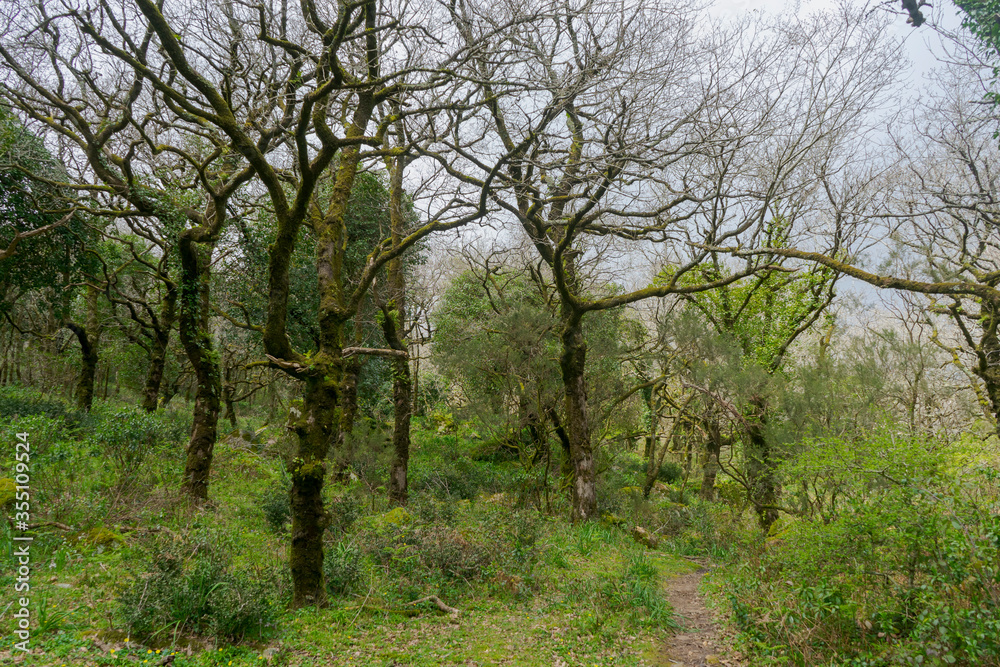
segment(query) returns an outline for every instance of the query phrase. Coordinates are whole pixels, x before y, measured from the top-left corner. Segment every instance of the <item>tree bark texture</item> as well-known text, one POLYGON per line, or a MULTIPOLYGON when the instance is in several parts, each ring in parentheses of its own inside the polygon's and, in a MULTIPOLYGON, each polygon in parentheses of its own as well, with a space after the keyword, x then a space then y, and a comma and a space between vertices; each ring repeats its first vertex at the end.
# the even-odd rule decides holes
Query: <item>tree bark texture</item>
POLYGON ((166 341, 162 341, 157 335, 154 339, 149 361, 149 366, 143 390, 141 408, 147 412, 152 413, 157 410, 159 396, 166 365, 166 341))
POLYGON ((345 362, 340 398, 341 416, 337 447, 334 453, 335 476, 338 481, 347 481, 350 467, 353 462, 353 445, 352 436, 354 424, 356 420, 358 403, 358 379, 365 360, 361 355, 354 355, 345 362))
MULTIPOLYGON (((348 242, 345 218, 347 206, 358 168, 358 150, 353 146, 343 151, 325 214, 314 220, 317 260, 317 279, 320 297, 318 317, 319 332, 318 351, 307 358, 309 363, 299 374, 305 384, 303 411, 295 428, 298 436, 298 449, 291 472, 292 543, 290 553, 293 594, 292 607, 327 606, 327 595, 323 573, 323 533, 330 521, 323 504, 322 492, 326 471, 326 459, 331 447, 337 443, 341 414, 341 387, 344 377, 343 338, 344 326, 357 312, 358 303, 354 303, 354 311, 346 306, 343 275, 343 255, 348 242)), ((287 264, 281 266, 279 254, 272 252, 272 268, 286 274, 278 283, 271 275, 271 300, 287 302, 287 264)), ((355 123, 347 132, 360 136, 373 108, 372 98, 363 95, 355 114, 355 123)), ((287 340, 283 323, 276 327, 270 322, 268 327, 276 334, 272 340, 265 334, 265 343, 276 351, 286 353, 287 340)), ((269 306, 269 313, 284 315, 282 307, 269 306)))
POLYGON ((324 555, 322 537, 330 519, 323 504, 322 492, 326 471, 325 461, 331 445, 337 437, 337 420, 341 361, 335 360, 330 364, 324 364, 326 373, 312 375, 306 379, 302 414, 293 422, 298 439, 298 449, 290 471, 292 480, 291 496, 292 534, 290 557, 290 566, 293 584, 293 607, 313 605, 326 606, 327 598, 323 572, 324 555))
POLYGON ((84 325, 70 321, 65 324, 76 336, 81 347, 81 368, 76 389, 77 409, 88 412, 91 410, 95 393, 95 385, 97 373, 99 339, 101 334, 100 322, 98 318, 98 290, 89 285, 86 290, 85 301, 86 312, 84 325))
POLYGON ((766 437, 767 411, 766 399, 757 398, 751 401, 753 411, 747 420, 745 450, 746 474, 750 487, 750 499, 756 510, 761 528, 767 532, 779 516, 776 506, 778 494, 774 466, 773 453, 766 437))
POLYGON ((199 503, 208 500, 209 481, 221 402, 221 383, 219 357, 214 347, 209 328, 209 290, 210 264, 213 245, 208 243, 204 249, 192 238, 191 229, 179 234, 178 248, 181 260, 180 311, 179 324, 180 338, 193 370, 196 383, 192 432, 188 443, 184 474, 183 489, 192 500, 199 503))
POLYGON ((571 312, 564 306, 562 337, 562 349, 560 364, 565 392, 566 428, 570 443, 570 457, 573 469, 572 504, 572 520, 584 521, 594 517, 597 509, 596 486, 596 472, 588 416, 587 395, 585 377, 585 365, 587 346, 583 333, 580 313, 571 312))
MULTIPOLYGON (((973 372, 982 382, 991 407, 995 422, 995 431, 1000 437, 1000 336, 998 336, 998 327, 1000 327, 1000 306, 991 302, 983 300, 980 311, 982 332, 976 349, 978 362, 973 368, 973 372)), ((960 325, 965 325, 960 317, 956 317, 960 325)), ((968 330, 963 326, 963 332, 968 330)))
POLYGON ((89 332, 87 327, 69 321, 66 326, 72 331, 78 340, 81 348, 81 366, 80 373, 76 387, 76 399, 77 409, 90 412, 93 402, 98 354, 96 341, 93 332, 89 332))
POLYGON ((171 283, 167 288, 160 305, 160 316, 153 331, 150 364, 143 391, 142 408, 146 411, 151 413, 155 412, 158 406, 158 401, 165 370, 170 333, 174 323, 177 294, 176 287, 171 283))
MULTIPOLYGON (((408 498, 408 464, 410 444, 410 425, 412 413, 412 381, 409 364, 408 346, 405 337, 406 311, 406 283, 402 257, 398 256, 387 263, 389 302, 383 308, 382 328, 387 344, 392 349, 406 354, 392 359, 393 371, 393 401, 394 409, 393 458, 390 470, 389 489, 389 499, 391 504, 406 505, 408 498)), ((391 240, 393 247, 399 247, 404 234, 405 220, 403 205, 403 173, 407 159, 399 155, 388 164, 390 174, 389 193, 391 240)), ((402 138, 402 127, 397 127, 402 138)))
MULTIPOLYGON (((408 465, 410 441, 410 425, 412 410, 412 388, 408 357, 392 358, 393 374, 393 403, 394 409, 393 458, 390 469, 389 490, 390 504, 405 505, 408 499, 408 465)), ((392 349, 406 351, 406 346, 399 336, 400 323, 396 321, 402 314, 396 310, 386 311, 383 321, 383 330, 387 342, 392 349)))
POLYGON ((706 443, 706 460, 703 470, 703 476, 700 495, 703 500, 714 501, 716 497, 715 483, 717 476, 723 441, 718 423, 710 422, 707 427, 709 437, 706 443))

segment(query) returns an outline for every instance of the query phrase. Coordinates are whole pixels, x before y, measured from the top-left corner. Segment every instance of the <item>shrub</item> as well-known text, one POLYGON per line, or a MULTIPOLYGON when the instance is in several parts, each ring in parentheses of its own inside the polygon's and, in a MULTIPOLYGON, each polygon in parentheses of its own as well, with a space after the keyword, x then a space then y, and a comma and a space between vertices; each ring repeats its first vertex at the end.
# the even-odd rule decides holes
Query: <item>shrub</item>
POLYGON ((362 580, 363 571, 362 564, 362 553, 356 546, 349 542, 340 542, 326 552, 323 566, 327 589, 330 594, 336 596, 343 596, 355 591, 362 580))
MULTIPOLYGON (((348 493, 342 493, 333 497, 328 505, 327 509, 331 520, 330 528, 336 531, 345 532, 361 517, 364 511, 364 502, 354 494, 348 493)), ((288 496, 287 491, 285 496, 287 504, 288 496)))
POLYGON ((32 461, 37 463, 42 461, 52 452, 71 439, 72 434, 64 418, 51 416, 41 413, 24 415, 7 420, 0 419, 0 437, 6 442, 15 442, 17 433, 25 432, 29 434, 29 438, 32 461))
POLYGON ((415 547, 422 565, 426 568, 449 579, 473 580, 481 578, 495 558, 488 544, 471 534, 464 534, 451 526, 429 525, 415 533, 415 547))
POLYGON ((679 463, 669 462, 663 462, 658 473, 657 480, 668 484, 672 484, 680 481, 683 476, 683 468, 679 463))
POLYGON ((263 637, 275 624, 284 587, 284 574, 278 571, 252 571, 233 567, 223 545, 202 543, 157 545, 150 551, 147 565, 148 571, 137 575, 118 596, 118 609, 132 636, 145 640, 151 640, 164 633, 187 632, 237 640, 263 637))
POLYGON ((946 443, 881 439, 877 433, 867 443, 820 442, 785 469, 812 475, 800 501, 809 519, 785 523, 757 554, 729 572, 730 607, 747 645, 762 656, 783 653, 796 664, 828 663, 866 665, 926 664, 1000 665, 1000 496, 996 471, 964 465, 962 453, 953 451, 946 443))
POLYGON ((473 499, 481 493, 492 493, 500 490, 497 485, 493 467, 488 464, 463 458, 451 458, 438 455, 413 461, 410 472, 410 488, 416 491, 426 491, 442 497, 451 497, 463 499, 473 499))
MULTIPOLYGON (((650 464, 649 460, 633 452, 628 452, 618 457, 617 461, 623 476, 620 482, 620 486, 641 486, 645 481, 650 464)), ((658 481, 669 484, 679 481, 683 476, 683 469, 679 464, 672 461, 663 461, 657 476, 658 481)))
POLYGON ((107 415, 97 424, 91 439, 99 448, 99 452, 110 461, 112 470, 116 473, 119 488, 131 487, 138 482, 138 474, 148 456, 166 441, 163 425, 156 415, 149 414, 137 407, 130 407, 120 409, 107 415))
POLYGON ((283 478, 268 486, 259 497, 259 506, 269 527, 276 533, 283 533, 287 524, 291 520, 290 491, 291 485, 288 479, 283 478))
POLYGON ((5 420, 17 417, 26 417, 39 415, 53 419, 65 417, 70 411, 62 401, 47 397, 34 390, 17 386, 0 386, 0 417, 5 420))
POLYGON ((475 507, 469 503, 451 503, 451 509, 444 510, 449 501, 417 496, 413 515, 406 521, 391 522, 382 517, 378 520, 364 522, 362 530, 354 536, 354 542, 381 569, 400 595, 411 599, 430 592, 457 594, 474 582, 493 581, 518 594, 532 573, 537 557, 536 539, 538 530, 538 518, 534 512, 520 512, 484 503, 475 507), (434 522, 444 514, 451 515, 450 523, 427 522, 430 517, 434 522))

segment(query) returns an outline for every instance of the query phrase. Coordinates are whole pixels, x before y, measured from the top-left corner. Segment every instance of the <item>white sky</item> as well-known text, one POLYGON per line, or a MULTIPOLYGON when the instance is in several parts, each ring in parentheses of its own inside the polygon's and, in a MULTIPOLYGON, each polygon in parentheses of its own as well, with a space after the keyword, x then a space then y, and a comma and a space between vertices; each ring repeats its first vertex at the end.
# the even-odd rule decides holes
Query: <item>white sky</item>
MULTIPOLYGON (((932 26, 938 25, 950 31, 960 30, 961 20, 957 9, 950 0, 930 0, 934 7, 926 6, 922 8, 927 23, 916 29, 906 22, 907 14, 902 10, 899 0, 887 0, 883 2, 872 1, 870 6, 873 12, 887 12, 894 15, 891 28, 894 37, 904 42, 910 65, 909 84, 898 100, 901 109, 912 105, 918 95, 936 85, 928 76, 943 53, 942 39, 932 26)), ((807 14, 836 6, 839 0, 716 0, 709 11, 717 18, 738 17, 747 12, 761 12, 771 14, 807 14)), ((855 296, 861 309, 868 311, 868 315, 877 319, 884 315, 899 298, 894 292, 880 290, 857 280, 846 278, 841 281, 838 291, 843 297, 855 296)), ((648 279, 648 268, 632 266, 638 280, 648 279)), ((853 320, 864 313, 847 314, 848 320, 853 320)), ((465 238, 456 245, 466 246, 470 238, 465 238)), ((478 232, 471 232, 474 237, 478 232)))
MULTIPOLYGON (((931 4, 921 8, 927 23, 916 29, 907 23, 907 16, 898 0, 886 0, 882 2, 871 2, 872 11, 890 12, 895 15, 892 25, 893 36, 903 41, 909 61, 909 94, 898 99, 901 107, 909 105, 923 92, 937 85, 928 77, 945 52, 942 37, 932 26, 938 26, 947 31, 959 31, 961 27, 961 12, 950 0, 931 0, 931 4)), ((712 14, 719 17, 740 16, 746 12, 785 13, 807 14, 835 6, 838 0, 716 0, 711 9, 712 14)), ((891 290, 880 290, 860 281, 848 277, 843 278, 838 289, 842 296, 854 295, 858 300, 857 307, 867 311, 870 318, 883 319, 895 305, 899 306, 900 296, 891 290)), ((847 316, 848 321, 865 319, 862 311, 847 316)))
MULTIPOLYGON (((875 11, 883 11, 895 14, 896 18, 893 23, 894 36, 905 41, 915 80, 921 80, 934 64, 936 54, 941 54, 941 41, 939 35, 933 30, 932 25, 939 25, 948 30, 957 30, 961 24, 958 10, 950 0, 935 0, 921 9, 928 23, 916 29, 905 22, 907 17, 898 0, 886 0, 882 2, 871 2, 869 6, 875 11)), ((807 14, 837 5, 837 0, 716 0, 710 11, 717 16, 737 16, 746 12, 759 11, 770 13, 798 13, 807 14)))

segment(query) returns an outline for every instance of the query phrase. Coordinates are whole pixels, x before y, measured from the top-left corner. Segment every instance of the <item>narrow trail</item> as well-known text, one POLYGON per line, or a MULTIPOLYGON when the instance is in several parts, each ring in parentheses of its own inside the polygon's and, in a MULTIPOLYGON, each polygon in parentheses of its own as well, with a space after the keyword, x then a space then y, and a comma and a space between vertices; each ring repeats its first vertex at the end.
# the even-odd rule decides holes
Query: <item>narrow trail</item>
POLYGON ((665 664, 671 667, 701 667, 719 665, 736 667, 744 664, 731 656, 726 656, 719 638, 718 627, 711 612, 705 606, 704 601, 698 590, 706 570, 702 569, 696 572, 674 578, 668 582, 668 599, 677 614, 681 627, 669 641, 664 653, 667 658, 665 664))

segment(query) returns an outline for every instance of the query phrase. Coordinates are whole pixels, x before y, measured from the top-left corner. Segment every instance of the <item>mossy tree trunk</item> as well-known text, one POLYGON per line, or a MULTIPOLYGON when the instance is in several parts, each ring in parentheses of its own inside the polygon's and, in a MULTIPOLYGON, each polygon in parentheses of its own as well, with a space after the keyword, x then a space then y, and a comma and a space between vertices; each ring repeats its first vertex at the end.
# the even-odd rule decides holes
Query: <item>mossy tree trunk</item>
POLYGON ((399 334, 399 325, 397 321, 397 311, 387 309, 383 322, 383 329, 389 348, 405 353, 392 359, 393 375, 393 398, 394 418, 393 441, 393 458, 390 466, 389 483, 389 502, 396 505, 405 505, 408 500, 408 466, 410 443, 410 426, 412 410, 412 388, 408 356, 406 356, 406 346, 399 334))
POLYGON ((208 498, 209 480, 221 403, 221 384, 219 356, 214 347, 209 328, 210 305, 209 296, 210 262, 214 243, 199 244, 192 228, 180 233, 178 243, 181 265, 179 334, 194 373, 196 382, 192 429, 187 448, 183 482, 183 490, 195 502, 205 502, 208 498))
MULTIPOLYGON (((305 381, 303 413, 297 426, 298 445, 291 477, 292 542, 290 553, 294 607, 327 605, 327 594, 323 574, 323 532, 330 521, 323 505, 322 492, 326 471, 326 460, 331 448, 338 442, 341 417, 342 384, 344 379, 343 334, 346 323, 358 313, 361 298, 346 295, 343 272, 348 236, 345 219, 350 195, 359 168, 359 151, 355 145, 342 151, 325 211, 313 219, 316 248, 318 289, 320 297, 318 316, 319 343, 317 352, 305 358, 296 354, 288 344, 283 322, 270 333, 265 332, 265 341, 283 357, 301 360, 290 364, 297 370, 291 371, 305 381)), ((269 307, 269 317, 283 316, 287 308, 287 272, 295 235, 289 235, 287 253, 272 251, 272 272, 276 262, 283 262, 284 284, 277 284, 272 274, 272 303, 269 307), (275 287, 281 288, 281 293, 275 293, 275 287)), ((348 135, 361 136, 374 108, 374 98, 361 92, 348 135)), ((287 233, 296 229, 296 224, 286 224, 287 233)), ((289 364, 279 363, 279 367, 289 368, 289 364)))
POLYGON ((723 444, 723 440, 718 421, 707 421, 705 425, 709 437, 706 442, 706 459, 703 470, 703 476, 700 495, 703 500, 714 501, 716 497, 715 485, 718 471, 720 467, 719 463, 723 444))
POLYGON ((66 326, 74 333, 80 345, 81 351, 81 368, 75 391, 77 409, 88 412, 92 409, 98 355, 96 337, 91 334, 86 327, 69 321, 66 326))
POLYGON ((172 283, 167 286, 166 292, 161 300, 159 317, 153 323, 150 352, 149 367, 143 389, 141 407, 146 411, 151 413, 157 410, 160 391, 165 371, 171 329, 174 323, 177 294, 176 287, 172 283))
POLYGON ((223 417, 228 420, 233 431, 237 433, 239 432, 238 418, 236 408, 236 386, 233 378, 234 372, 234 368, 232 364, 226 364, 223 375, 222 394, 222 402, 225 409, 223 417))
POLYGON ((98 290, 92 286, 87 286, 85 300, 86 313, 84 325, 69 320, 65 325, 76 337, 80 345, 81 353, 81 366, 75 392, 77 409, 88 412, 91 410, 95 392, 95 384, 97 372, 97 365, 99 360, 98 347, 100 335, 100 324, 98 316, 98 290))
POLYGON ((324 555, 322 537, 330 520, 323 503, 322 492, 326 471, 326 458, 332 444, 337 437, 337 421, 341 359, 320 359, 316 365, 325 371, 322 375, 314 374, 306 379, 302 413, 294 426, 298 439, 298 447, 291 471, 292 485, 290 494, 292 521, 290 564, 293 586, 293 606, 298 607, 310 605, 326 606, 327 598, 323 570, 324 555))
MULTIPOLYGON (((340 427, 335 455, 335 476, 338 481, 347 481, 354 456, 352 436, 358 408, 358 383, 360 374, 365 362, 364 356, 355 354, 345 360, 340 399, 341 413, 340 427)), ((354 317, 355 326, 354 343, 359 346, 363 343, 363 324, 360 314, 354 317)))
POLYGON ((582 314, 564 303, 562 317, 562 350, 560 361, 565 394, 565 425, 569 439, 571 461, 573 472, 572 499, 572 520, 583 521, 592 518, 597 511, 596 472, 589 422, 585 373, 587 346, 583 333, 581 318, 582 314))
POLYGON ((157 336, 153 342, 149 360, 149 368, 143 388, 141 406, 146 412, 152 413, 157 410, 160 391, 165 370, 166 362, 166 355, 168 342, 157 336))
POLYGON ((977 320, 981 330, 978 341, 973 343, 973 337, 967 323, 968 317, 957 304, 951 311, 965 338, 976 354, 977 362, 972 369, 975 375, 981 380, 993 414, 995 431, 1000 437, 1000 336, 997 331, 1000 326, 1000 304, 983 298, 977 320))
POLYGON ((777 500, 778 496, 774 456, 766 432, 768 409, 766 398, 756 396, 750 403, 753 412, 746 418, 744 452, 747 480, 750 487, 749 498, 757 513, 760 526, 766 533, 778 518, 777 500))
MULTIPOLYGON (((408 465, 410 445, 410 428, 412 412, 412 381, 409 364, 408 346, 405 337, 406 313, 406 282, 402 256, 396 256, 387 263, 389 302, 383 307, 382 330, 389 348, 400 354, 392 358, 393 374, 393 406, 394 410, 393 457, 390 469, 389 488, 389 500, 391 504, 406 505, 408 498, 408 465)), ((398 247, 404 235, 405 223, 403 196, 403 174, 407 160, 402 156, 397 156, 388 163, 390 176, 389 191, 390 222, 392 247, 398 247)))

